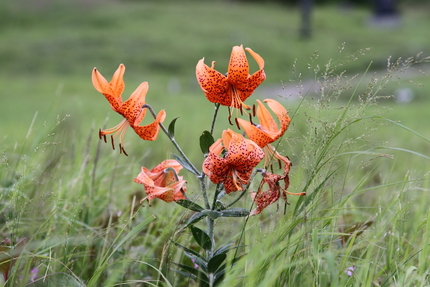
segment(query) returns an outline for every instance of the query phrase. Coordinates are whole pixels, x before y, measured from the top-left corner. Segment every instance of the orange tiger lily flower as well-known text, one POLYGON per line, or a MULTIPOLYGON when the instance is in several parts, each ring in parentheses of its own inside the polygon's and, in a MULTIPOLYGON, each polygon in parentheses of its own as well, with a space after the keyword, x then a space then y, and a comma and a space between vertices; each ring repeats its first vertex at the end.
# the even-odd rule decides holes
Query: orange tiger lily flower
POLYGON ((249 110, 249 107, 243 103, 264 80, 266 77, 264 70, 264 61, 262 57, 249 48, 244 49, 242 45, 233 47, 227 73, 228 74, 224 75, 214 69, 215 61, 213 61, 211 67, 204 64, 204 57, 199 61, 196 67, 196 76, 197 80, 209 101, 234 108, 239 108, 243 107, 249 110), (260 70, 249 76, 249 66, 245 51, 248 51, 258 64, 260 70))
POLYGON ((289 184, 289 179, 288 174, 281 175, 273 174, 266 171, 262 173, 263 179, 260 185, 258 192, 251 193, 251 197, 257 206, 252 212, 251 210, 250 216, 259 214, 268 206, 276 202, 281 196, 288 205, 287 194, 294 195, 306 195, 306 193, 291 193, 287 191, 289 184), (266 184, 270 187, 266 191, 262 191, 262 187, 266 184), (284 188, 279 183, 282 179, 284 182, 284 188))
POLYGON ((153 123, 143 126, 139 126, 146 113, 146 109, 142 109, 142 107, 145 103, 146 96, 149 86, 147 82, 141 83, 135 91, 131 95, 127 101, 123 102, 122 101, 121 95, 124 89, 124 84, 123 77, 125 70, 125 66, 121 63, 113 76, 111 81, 109 82, 102 76, 96 68, 93 69, 92 76, 92 83, 96 90, 104 95, 109 102, 113 110, 123 116, 125 118, 118 125, 110 129, 99 131, 99 138, 103 137, 106 143, 106 135, 112 134, 112 146, 115 150, 114 141, 119 135, 120 139, 120 151, 127 155, 124 149, 123 139, 126 131, 129 126, 143 139, 152 141, 156 139, 159 131, 159 123, 163 122, 166 116, 165 110, 161 110, 153 123))
POLYGON ((290 118, 285 108, 278 102, 272 99, 265 99, 264 101, 278 118, 280 124, 278 125, 268 110, 261 101, 257 100, 258 103, 257 114, 260 124, 251 123, 245 120, 237 118, 237 121, 243 129, 250 140, 254 141, 259 146, 265 150, 265 167, 274 158, 281 162, 284 162, 284 174, 288 174, 291 164, 290 160, 286 157, 280 155, 270 144, 280 138, 286 131, 290 123, 290 118))
POLYGON ((145 200, 149 201, 154 198, 159 198, 168 203, 174 201, 185 199, 186 185, 185 187, 186 182, 182 176, 177 176, 182 167, 176 160, 165 160, 154 168, 151 171, 144 167, 141 168, 141 172, 139 174, 134 180, 136 183, 143 184, 147 195, 141 202, 145 200))
POLYGON ((264 154, 261 148, 251 140, 246 139, 241 135, 236 133, 229 129, 224 131, 221 139, 218 139, 209 149, 209 154, 203 163, 203 171, 214 184, 224 183, 224 187, 227 193, 230 193, 234 191, 243 191, 243 185, 248 184, 253 170, 264 157, 264 154), (224 150, 228 150, 224 158, 220 156, 224 150))
POLYGON ((239 118, 237 120, 249 138, 262 148, 275 141, 283 135, 287 129, 290 123, 290 118, 286 110, 280 103, 275 100, 271 99, 265 99, 264 101, 270 108, 278 118, 280 123, 279 129, 276 122, 268 110, 261 101, 257 100, 258 105, 257 112, 257 116, 259 120, 260 124, 255 124, 239 118))

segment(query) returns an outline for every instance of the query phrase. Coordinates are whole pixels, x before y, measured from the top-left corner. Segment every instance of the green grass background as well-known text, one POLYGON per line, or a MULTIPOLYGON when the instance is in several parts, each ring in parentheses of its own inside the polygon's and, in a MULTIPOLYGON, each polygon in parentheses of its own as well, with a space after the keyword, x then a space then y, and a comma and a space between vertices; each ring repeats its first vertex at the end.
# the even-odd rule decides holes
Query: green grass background
MULTIPOLYGON (((148 81, 150 86, 146 101, 156 110, 167 109, 166 123, 177 117, 176 138, 197 166, 203 158, 197 143, 202 130, 209 129, 213 107, 205 98, 195 80, 195 64, 204 56, 207 64, 214 60, 219 71, 225 73, 232 46, 241 44, 250 47, 264 58, 267 79, 249 100, 272 96, 282 102, 293 116, 292 125, 281 141, 280 150, 293 160, 292 193, 308 187, 306 199, 291 198, 285 214, 282 205, 278 213, 274 205, 246 225, 245 239, 247 257, 228 273, 225 286, 297 286, 298 282, 312 286, 425 286, 428 282, 428 237, 430 226, 428 218, 429 106, 429 77, 419 71, 429 71, 429 64, 417 64, 404 73, 396 73, 387 85, 380 84, 386 74, 387 60, 405 59, 422 52, 425 57, 430 51, 428 6, 401 6, 401 25, 395 28, 369 27, 370 10, 358 7, 322 6, 314 9, 312 38, 306 41, 299 38, 300 14, 298 8, 271 3, 240 3, 229 1, 28 1, 0 2, 0 99, 2 163, 1 236, 15 240, 25 237, 29 239, 29 250, 18 264, 10 285, 36 266, 58 284, 53 274, 68 274, 76 286, 111 286, 125 281, 130 286, 145 286, 144 279, 158 287, 159 273, 146 264, 152 264, 162 272, 173 286, 186 286, 190 283, 171 271, 165 263, 184 260, 181 251, 167 245, 170 236, 189 245, 189 233, 174 234, 187 215, 178 206, 154 201, 153 207, 140 209, 137 216, 131 220, 131 196, 142 189, 132 181, 142 166, 152 167, 175 151, 162 135, 156 143, 144 142, 130 132, 126 136, 126 149, 130 156, 125 157, 98 140, 97 129, 118 124, 120 117, 91 85, 91 71, 95 66, 108 80, 121 62, 126 65, 124 99, 143 81, 148 81), (368 221, 376 222, 352 244, 339 247, 339 226, 368 221), (398 104, 392 97, 376 100, 377 106, 358 101, 358 95, 373 94, 378 87, 382 88, 377 95, 390 96, 400 89, 409 88, 416 97, 409 104, 398 104), (336 128, 355 119, 361 119, 336 138, 336 128), (290 94, 290 87, 302 86, 303 99, 294 100, 296 93, 290 94), (413 130, 379 119, 365 119, 377 115, 382 115, 413 130), (342 272, 349 266, 357 266, 357 273, 350 278, 342 272), (326 65, 340 65, 324 79, 326 65), (342 74, 344 86, 336 86, 332 80, 342 74), (317 81, 328 84, 323 94, 318 85, 308 86, 317 81), (350 106, 348 101, 357 86, 357 91, 350 106), (321 95, 327 95, 327 101, 319 101, 321 95), (127 235, 131 237, 125 242, 119 241, 127 235)), ((221 245, 239 237, 237 226, 243 227, 243 221, 226 218, 218 223, 218 241, 221 245)), ((222 110, 216 132, 218 136, 227 126, 227 112, 222 110)), ((189 193, 198 198, 197 186, 190 176, 189 193)), ((248 208, 251 203, 247 198, 241 205, 248 208)), ((249 58, 252 72, 258 68, 249 58)))

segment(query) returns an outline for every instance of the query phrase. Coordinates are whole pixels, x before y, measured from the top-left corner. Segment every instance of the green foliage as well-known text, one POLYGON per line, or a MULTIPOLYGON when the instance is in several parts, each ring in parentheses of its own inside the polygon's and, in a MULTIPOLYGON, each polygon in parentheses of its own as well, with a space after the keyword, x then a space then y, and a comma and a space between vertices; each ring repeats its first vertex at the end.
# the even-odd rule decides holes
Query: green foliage
MULTIPOLYGON (((341 13, 336 7, 316 9, 314 38, 308 42, 296 41, 296 10, 275 5, 239 5, 225 1, 199 3, 194 1, 166 5, 151 1, 113 2, 82 6, 60 1, 34 7, 19 5, 26 2, 9 1, 0 4, 2 40, 0 44, 2 137, 2 164, 0 170, 0 228, 3 253, 26 237, 26 247, 14 263, 6 286, 44 286, 50 282, 54 286, 196 286, 197 282, 209 282, 211 275, 218 286, 428 286, 430 228, 428 164, 430 136, 427 126, 429 88, 409 82, 411 73, 415 83, 429 81, 427 76, 417 76, 407 66, 425 71, 427 66, 403 60, 387 67, 387 56, 409 56, 429 47, 425 10, 406 9, 403 26, 387 37, 387 30, 362 29, 368 11, 359 9, 341 13), (227 67, 226 57, 232 46, 242 43, 263 55, 267 65, 268 84, 282 82, 302 87, 295 102, 286 90, 279 99, 288 109, 293 122, 277 149, 292 160, 290 192, 307 191, 307 197, 288 197, 289 205, 272 206, 259 216, 247 217, 252 206, 249 198, 236 209, 217 200, 211 210, 186 200, 177 203, 189 210, 155 201, 151 207, 138 204, 144 196, 133 180, 142 165, 149 166, 172 153, 167 141, 159 138, 156 150, 149 144, 137 145, 139 138, 131 134, 126 137, 128 158, 109 150, 110 146, 98 141, 97 131, 110 107, 91 87, 90 72, 94 65, 108 71, 123 62, 128 66, 126 95, 145 79, 151 84, 147 99, 151 105, 166 109, 171 119, 168 131, 180 143, 192 143, 206 152, 211 140, 205 131, 203 145, 200 136, 211 123, 201 121, 214 109, 195 87, 193 70, 198 59, 217 60, 217 67, 227 67), (198 228, 198 238, 205 237, 198 226, 210 217, 216 219, 221 230, 212 248, 218 247, 207 258, 197 251, 201 246, 190 246, 188 227, 198 228), (408 104, 398 104, 385 97, 395 93, 399 86, 415 91, 416 100, 408 104), (177 94, 166 87, 174 75, 183 89, 177 94), (35 282, 30 282, 32 268, 39 269, 35 282), (313 78, 311 87, 306 85, 308 77, 313 78), (176 267, 186 279, 173 272, 176 267), (374 61, 366 74, 370 60, 374 61)), ((200 149, 190 150, 192 162, 203 159, 200 149)), ((200 187, 190 179, 188 193, 196 195, 200 187)), ((227 118, 227 111, 220 111, 220 118, 227 118)), ((218 128, 211 135, 220 136, 218 128)), ((251 185, 249 191, 259 188, 251 185)))

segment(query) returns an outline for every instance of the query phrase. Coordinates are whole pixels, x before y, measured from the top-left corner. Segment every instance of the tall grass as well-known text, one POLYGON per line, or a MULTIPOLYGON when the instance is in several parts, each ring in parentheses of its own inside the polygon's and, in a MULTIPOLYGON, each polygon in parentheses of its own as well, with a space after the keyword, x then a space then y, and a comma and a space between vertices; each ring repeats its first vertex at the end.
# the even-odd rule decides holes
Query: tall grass
MULTIPOLYGON (((247 220, 227 218, 218 227, 224 230, 216 241, 244 245, 238 251, 246 255, 230 269, 222 286, 424 286, 428 283, 429 234, 428 205, 428 137, 389 119, 381 104, 386 96, 379 96, 396 74, 425 59, 414 59, 390 63, 385 77, 367 80, 368 71, 350 79, 339 72, 340 63, 328 63, 325 68, 312 67, 315 72, 317 97, 304 90, 294 104, 286 101, 293 123, 278 147, 279 152, 290 156, 293 163, 290 191, 307 192, 307 197, 289 198, 289 205, 268 208, 260 215, 247 220), (394 135, 405 133, 409 140, 403 141, 394 135), (243 240, 239 242, 240 234, 238 227, 245 228, 243 240), (412 146, 416 141, 423 149, 412 146), (341 101, 348 94, 349 101, 341 101)), ((144 193, 131 182, 141 165, 149 165, 157 159, 142 157, 143 152, 127 157, 107 151, 92 128, 84 141, 69 134, 68 117, 60 117, 40 125, 36 120, 29 129, 25 141, 14 146, 7 146, 3 152, 1 210, 3 246, 15 246, 16 253, 11 250, 5 253, 17 256, 6 286, 193 286, 193 282, 170 270, 170 262, 187 262, 178 249, 170 243, 170 238, 187 246, 189 237, 186 231, 180 231, 180 225, 192 214, 184 212, 177 206, 154 201, 154 205, 142 207, 138 204, 144 193), (37 272, 36 281, 31 283, 34 267, 37 272), (23 239, 25 249, 18 244, 23 239)), ((197 187, 190 182, 190 194, 198 195, 197 187)))
MULTIPOLYGON (((418 102, 407 105, 393 105, 387 97, 397 88, 397 80, 426 59, 404 59, 386 66, 387 47, 393 48, 393 55, 427 47, 426 25, 417 26, 414 20, 422 18, 422 11, 408 9, 405 26, 370 53, 364 50, 349 57, 362 39, 381 40, 383 32, 349 28, 366 17, 366 11, 354 10, 346 17, 334 8, 326 7, 317 11, 315 37, 310 44, 293 41, 287 47, 283 39, 295 34, 294 28, 281 24, 296 17, 293 10, 284 11, 277 6, 239 5, 217 2, 209 6, 194 1, 164 7, 150 1, 144 4, 129 2, 123 6, 113 2, 103 9, 98 6, 69 8, 83 13, 85 20, 76 24, 66 9, 50 14, 50 10, 3 12, 1 19, 6 24, 0 49, 4 55, 0 82, 3 89, 1 110, 2 114, 2 164, 0 170, 0 272, 14 262, 5 286, 193 286, 197 284, 172 271, 172 262, 192 263, 171 243, 170 238, 188 247, 191 234, 179 228, 193 213, 183 211, 178 206, 154 200, 152 206, 139 206, 144 191, 132 182, 142 165, 151 166, 170 155, 171 148, 167 140, 159 138, 155 146, 140 142, 135 135, 127 135, 129 158, 112 151, 97 138, 97 129, 106 122, 115 121, 116 115, 108 113, 109 105, 90 88, 90 70, 96 65, 102 70, 125 61, 141 64, 126 71, 131 83, 149 79, 151 86, 147 100, 167 110, 169 117, 179 116, 176 129, 177 142, 196 144, 196 152, 190 149, 192 162, 200 163, 203 157, 197 147, 198 135, 211 124, 200 119, 212 110, 202 95, 195 96, 193 67, 203 55, 208 61, 223 58, 226 51, 239 40, 264 55, 273 84, 281 79, 302 88, 297 95, 280 97, 292 116, 292 124, 278 146, 279 152, 289 156, 293 163, 290 192, 307 191, 307 197, 289 197, 289 205, 270 206, 260 215, 247 219, 222 219, 217 227, 222 230, 216 242, 232 242, 244 246, 237 251, 245 256, 228 270, 223 286, 428 286, 429 278, 429 156, 430 135, 426 129, 426 88, 419 87, 418 102), (176 95, 168 92, 167 84, 178 71, 180 83, 187 88, 176 95), (185 25, 186 35, 168 33, 171 22, 185 25), (368 61, 354 61, 362 53, 375 55, 376 62, 367 70, 368 61), (21 103, 34 95, 37 99, 30 114, 21 103), (158 30, 141 28, 155 23, 154 14, 165 20, 158 30), (345 41, 349 50, 333 57, 331 51, 345 41), (226 35, 220 32, 232 26, 242 33, 226 35), (216 18, 227 10, 233 23, 216 18), (72 47, 69 57, 58 57, 65 47, 72 47), (61 105, 66 99, 75 101, 74 109, 61 105), (327 33, 336 28, 345 28, 345 33, 327 33), (383 74, 370 72, 374 67, 383 68, 383 74), (87 54, 78 53, 79 47, 88 46, 87 54), (266 21, 259 16, 266 13, 274 16, 266 21), (273 40, 263 41, 254 35, 262 35, 273 40), (28 51, 38 52, 45 56, 35 57, 28 51), (306 85, 308 75, 314 79, 310 86, 306 85), (63 27, 57 32, 52 21, 63 27), (412 119, 411 124, 396 121, 412 119), (152 70, 153 75, 140 74, 152 70), (223 29, 211 24, 218 23, 223 29)), ((188 190, 191 195, 198 196, 198 186, 190 180, 188 190)), ((243 205, 250 208, 252 204, 249 198, 243 205)), ((219 61, 216 66, 225 67, 228 63, 219 61)), ((12 4, 1 3, 9 11, 12 4)))

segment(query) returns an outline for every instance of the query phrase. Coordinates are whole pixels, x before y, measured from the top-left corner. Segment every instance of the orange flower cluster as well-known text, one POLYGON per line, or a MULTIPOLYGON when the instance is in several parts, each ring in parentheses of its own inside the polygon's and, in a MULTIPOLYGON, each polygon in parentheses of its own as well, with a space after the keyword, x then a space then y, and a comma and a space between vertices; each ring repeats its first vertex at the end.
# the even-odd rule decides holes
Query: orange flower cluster
MULTIPOLYGON (((264 169, 270 168, 273 161, 278 161, 283 170, 281 175, 271 173, 266 170, 262 172, 263 178, 258 190, 251 195, 257 207, 252 211, 251 215, 259 214, 262 210, 282 197, 286 202, 287 189, 289 185, 289 180, 288 176, 291 164, 288 158, 279 154, 271 144, 284 135, 290 123, 290 118, 285 108, 278 102, 272 99, 263 100, 276 117, 276 122, 271 113, 261 101, 257 100, 258 105, 256 114, 259 124, 239 118, 235 119, 237 126, 242 128, 248 138, 229 129, 223 131, 222 136, 210 146, 208 155, 202 165, 203 172, 214 184, 223 184, 226 193, 244 190, 244 186, 248 185, 255 167, 264 159, 264 169), (263 185, 268 185, 268 190, 262 191, 263 185), (279 182, 284 182, 283 188, 279 182)), ((250 110, 251 106, 245 105, 245 101, 266 78, 263 58, 249 48, 244 49, 242 45, 233 47, 228 68, 227 74, 222 74, 214 69, 215 61, 210 67, 205 64, 203 57, 196 65, 196 77, 199 84, 209 101, 232 108, 250 110), (250 75, 248 62, 245 51, 249 53, 258 64, 259 70, 250 75)), ((130 126, 143 140, 155 140, 166 115, 165 111, 161 110, 151 124, 144 126, 138 126, 145 116, 145 99, 148 88, 148 83, 144 82, 135 90, 127 101, 122 102, 121 95, 124 89, 123 75, 126 68, 122 63, 109 83, 94 67, 92 75, 92 81, 95 89, 104 95, 109 102, 113 110, 123 116, 124 120, 113 128, 99 131, 99 136, 106 141, 106 135, 111 134, 112 147, 114 148, 114 141, 119 135, 120 139, 119 148, 125 154, 123 140, 126 129, 130 126)), ((165 160, 150 171, 144 167, 134 181, 143 185, 146 191, 148 201, 154 198, 159 198, 167 202, 185 199, 186 181, 178 174, 182 167, 176 160, 165 160)), ((305 195, 301 193, 293 195, 305 195)))
MULTIPOLYGON (((279 199, 283 190, 282 197, 286 200, 287 189, 289 185, 288 173, 292 164, 287 157, 281 156, 271 144, 284 134, 290 123, 290 119, 286 110, 281 104, 272 99, 263 100, 278 118, 279 127, 271 114, 261 101, 257 100, 258 105, 257 112, 259 125, 239 118, 235 121, 242 128, 249 139, 246 139, 230 130, 223 131, 222 139, 218 139, 210 148, 209 153, 203 164, 203 171, 214 184, 224 183, 226 193, 243 190, 243 185, 248 185, 253 168, 254 169, 264 157, 264 166, 268 168, 273 160, 277 160, 282 165, 284 170, 282 175, 272 174, 266 171, 262 173, 263 179, 257 192, 251 195, 257 207, 250 215, 258 214, 266 207, 279 199), (260 191, 265 183, 270 187, 267 191, 260 191), (227 151, 224 157, 220 156, 224 150, 227 151), (279 181, 284 181, 284 187, 280 186, 279 181)), ((204 64, 204 58, 199 61, 196 67, 196 78, 209 101, 233 108, 240 108, 251 109, 244 102, 265 79, 264 64, 263 58, 249 48, 243 49, 243 45, 233 47, 227 74, 224 75, 214 69, 215 61, 210 68, 204 64), (259 70, 252 75, 249 75, 249 67, 244 50, 249 52, 259 65, 259 70)), ((305 195, 301 193, 296 195, 305 195)))

